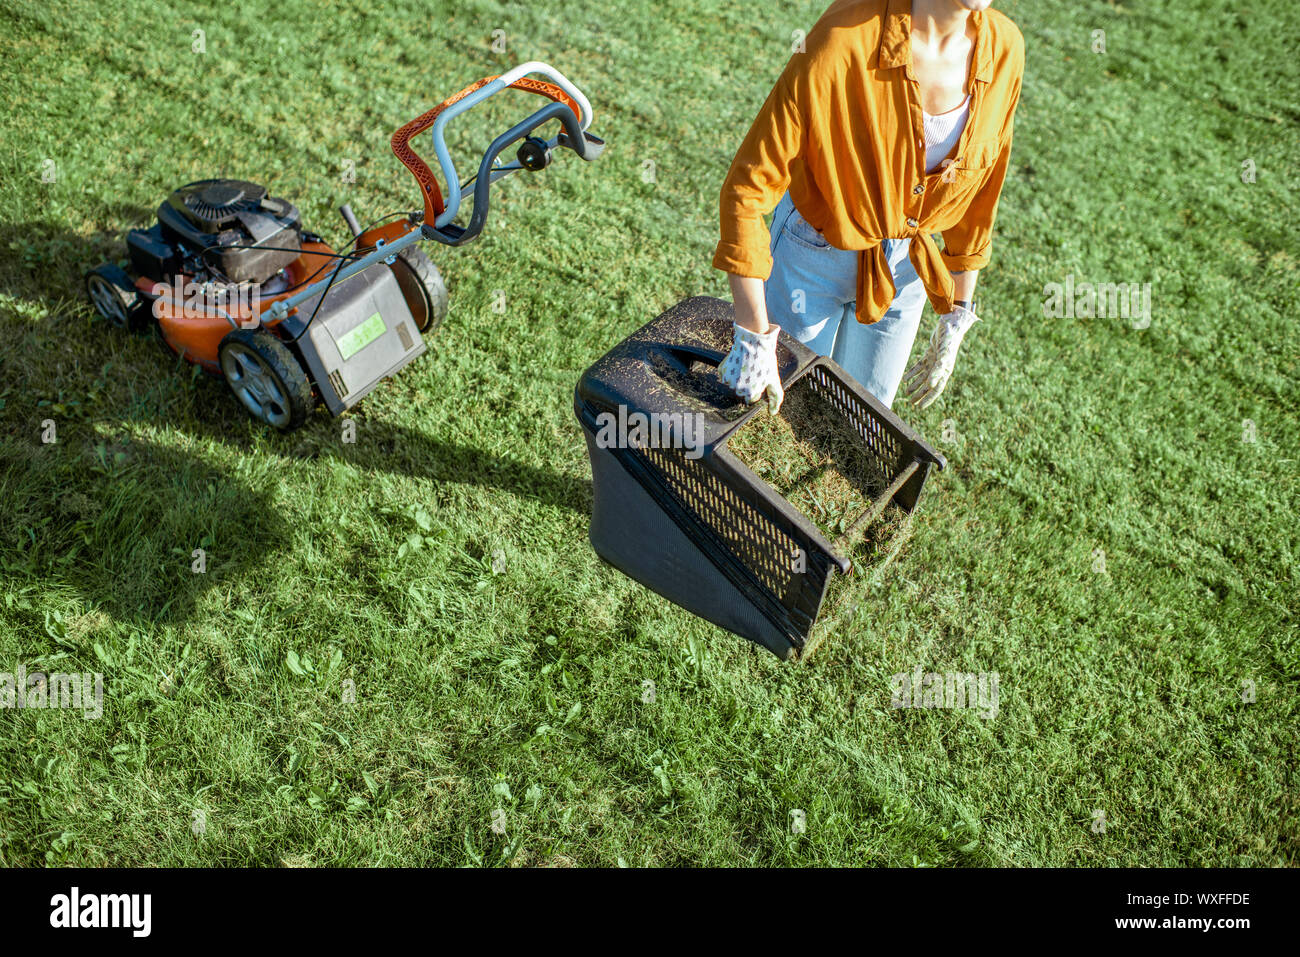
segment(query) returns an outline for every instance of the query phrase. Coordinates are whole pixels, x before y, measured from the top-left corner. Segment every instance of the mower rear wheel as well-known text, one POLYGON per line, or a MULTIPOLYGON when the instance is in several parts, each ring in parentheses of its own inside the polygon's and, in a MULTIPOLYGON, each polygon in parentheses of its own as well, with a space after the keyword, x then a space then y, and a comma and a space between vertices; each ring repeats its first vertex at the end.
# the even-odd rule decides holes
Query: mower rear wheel
POLYGON ((236 329, 223 338, 218 351, 220 366, 230 388, 255 419, 285 432, 292 431, 305 423, 314 405, 311 384, 300 364, 288 347, 271 333, 263 329, 236 329))
POLYGON ((94 268, 85 274, 85 286, 87 294, 97 313, 115 327, 133 331, 143 330, 149 315, 149 307, 124 270, 114 264, 104 264, 94 268))
POLYGON ((390 265, 419 332, 423 335, 435 333, 449 310, 449 293, 439 270, 423 251, 414 246, 408 246, 397 253, 395 261, 390 265))

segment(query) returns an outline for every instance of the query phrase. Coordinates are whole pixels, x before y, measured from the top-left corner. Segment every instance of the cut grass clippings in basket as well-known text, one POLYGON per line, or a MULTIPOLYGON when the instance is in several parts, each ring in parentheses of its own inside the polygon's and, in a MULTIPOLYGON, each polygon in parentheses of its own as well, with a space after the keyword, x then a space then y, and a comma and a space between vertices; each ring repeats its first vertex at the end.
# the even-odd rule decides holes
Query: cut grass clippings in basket
POLYGON ((826 636, 850 624, 867 589, 894 560, 910 533, 910 515, 892 504, 870 523, 858 525, 890 483, 852 425, 804 379, 790 387, 777 417, 761 410, 728 440, 728 449, 816 526, 855 567, 851 574, 832 573, 817 625, 801 655, 806 658, 826 636))
POLYGON ((855 520, 865 513, 888 484, 862 440, 842 414, 816 393, 805 377, 789 390, 777 417, 761 411, 727 441, 729 450, 833 541, 851 528, 855 520))

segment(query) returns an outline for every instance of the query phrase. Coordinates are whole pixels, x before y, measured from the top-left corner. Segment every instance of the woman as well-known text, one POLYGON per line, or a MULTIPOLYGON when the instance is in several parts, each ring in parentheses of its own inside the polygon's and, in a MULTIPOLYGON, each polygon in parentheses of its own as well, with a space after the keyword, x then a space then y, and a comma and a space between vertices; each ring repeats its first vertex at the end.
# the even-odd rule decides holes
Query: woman
POLYGON ((728 273, 735 306, 734 347, 720 369, 724 381, 747 403, 766 396, 774 413, 783 399, 775 352, 779 326, 820 354, 829 355, 888 407, 895 398, 927 298, 941 317, 924 357, 907 372, 907 396, 924 409, 944 390, 963 336, 978 319, 971 306, 979 270, 989 262, 996 206, 1009 162, 1014 111, 1019 98, 1024 61, 1023 39, 1013 23, 984 0, 836 0, 808 34, 805 51, 794 53, 735 157, 721 194, 721 236, 713 264, 728 273), (770 235, 762 219, 775 206, 770 235), (931 235, 943 236, 942 252, 931 235))

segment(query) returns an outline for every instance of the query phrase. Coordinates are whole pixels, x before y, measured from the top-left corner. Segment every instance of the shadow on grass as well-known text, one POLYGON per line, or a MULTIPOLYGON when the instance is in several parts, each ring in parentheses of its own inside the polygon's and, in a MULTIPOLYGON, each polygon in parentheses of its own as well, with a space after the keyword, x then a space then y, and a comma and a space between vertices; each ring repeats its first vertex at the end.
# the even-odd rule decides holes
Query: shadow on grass
MULTIPOLYGON (((270 492, 201 457, 127 435, 107 440, 101 434, 125 423, 98 422, 100 435, 83 423, 63 425, 56 443, 42 444, 38 431, 0 414, 0 560, 0 578, 74 590, 87 605, 102 609, 117 621, 145 631, 190 620, 207 590, 271 570, 294 536, 270 492), (204 550, 206 569, 195 573, 196 549, 204 550)), ((345 461, 363 470, 382 470, 437 482, 464 483, 499 489, 586 514, 590 507, 590 482, 510 461, 475 448, 384 423, 366 423, 367 441, 362 447, 340 444, 331 422, 309 424, 310 435, 270 435, 270 450, 289 458, 345 461)), ((253 453, 252 443, 220 434, 219 427, 188 430, 196 439, 210 439, 235 451, 253 453)), ((248 432, 233 398, 225 412, 241 432, 248 432)))
POLYGON ((116 204, 97 211, 88 217, 96 224, 94 230, 85 235, 68 230, 64 225, 46 220, 36 220, 20 223, 0 222, 0 249, 5 256, 0 268, 0 291, 19 299, 44 300, 83 295, 83 276, 88 269, 105 262, 124 262, 126 257, 125 234, 130 228, 147 227, 153 220, 155 210, 132 204, 116 204))
POLYGON ((491 488, 538 500, 545 504, 582 513, 591 511, 591 480, 561 474, 508 457, 487 452, 472 445, 432 435, 388 421, 365 420, 360 424, 358 433, 365 441, 347 445, 341 441, 339 424, 318 411, 312 423, 297 434, 273 437, 276 445, 284 455, 310 460, 322 458, 345 462, 360 469, 384 471, 439 483, 465 484, 491 488))
POLYGON ((151 633, 157 626, 190 620, 205 592, 230 580, 243 578, 270 565, 276 550, 289 540, 290 531, 269 494, 195 456, 134 438, 105 439, 80 424, 67 423, 55 443, 43 443, 35 430, 7 429, 0 437, 0 498, 7 506, 0 514, 0 572, 12 585, 36 584, 43 590, 71 590, 88 606, 111 615, 117 622, 151 633))

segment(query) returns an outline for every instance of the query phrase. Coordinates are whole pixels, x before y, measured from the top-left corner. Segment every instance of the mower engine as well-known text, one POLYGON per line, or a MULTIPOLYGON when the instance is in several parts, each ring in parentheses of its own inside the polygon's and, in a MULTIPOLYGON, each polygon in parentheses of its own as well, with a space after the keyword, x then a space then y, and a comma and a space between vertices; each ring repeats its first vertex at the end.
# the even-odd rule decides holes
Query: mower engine
POLYGON ((301 255, 302 234, 298 209, 286 200, 270 197, 264 187, 245 181, 216 179, 189 184, 174 191, 157 209, 158 223, 146 230, 134 229, 127 234, 128 257, 136 274, 166 283, 181 272, 237 283, 267 284, 301 255))

